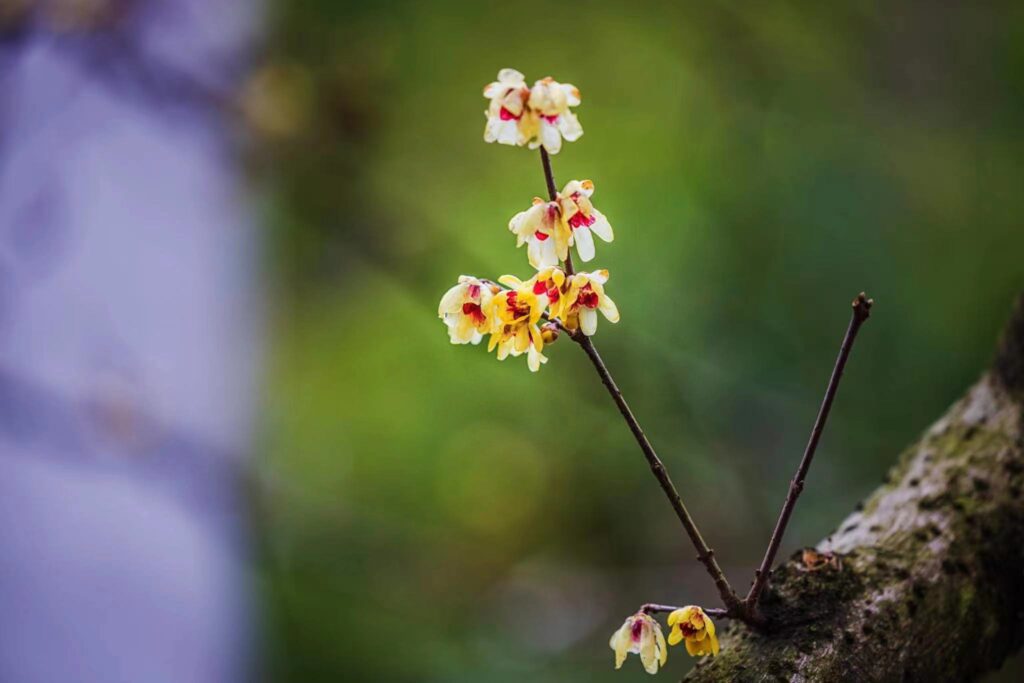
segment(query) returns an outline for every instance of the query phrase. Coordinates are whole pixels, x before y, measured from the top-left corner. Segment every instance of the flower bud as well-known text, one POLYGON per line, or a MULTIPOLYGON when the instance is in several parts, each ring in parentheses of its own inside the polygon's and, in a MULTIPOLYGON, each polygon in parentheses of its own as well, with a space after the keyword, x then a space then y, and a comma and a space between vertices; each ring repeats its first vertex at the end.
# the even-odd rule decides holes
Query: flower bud
POLYGON ((542 339, 545 344, 550 344, 556 341, 559 336, 560 332, 559 326, 554 323, 550 322, 541 326, 541 335, 542 339))

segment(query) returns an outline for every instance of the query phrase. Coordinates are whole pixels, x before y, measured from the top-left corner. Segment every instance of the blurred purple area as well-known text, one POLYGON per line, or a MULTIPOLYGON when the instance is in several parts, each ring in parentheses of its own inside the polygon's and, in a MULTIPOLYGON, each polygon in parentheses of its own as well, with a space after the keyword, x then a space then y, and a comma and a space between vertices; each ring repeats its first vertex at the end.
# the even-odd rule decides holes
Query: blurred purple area
POLYGON ((0 35, 0 602, 0 681, 227 681, 248 678, 252 617, 246 576, 247 542, 239 485, 257 400, 260 315, 255 228, 242 191, 226 113, 214 95, 238 79, 257 28, 256 3, 221 0, 118 3, 112 15, 57 25, 50 3, 37 3, 24 22, 0 35))

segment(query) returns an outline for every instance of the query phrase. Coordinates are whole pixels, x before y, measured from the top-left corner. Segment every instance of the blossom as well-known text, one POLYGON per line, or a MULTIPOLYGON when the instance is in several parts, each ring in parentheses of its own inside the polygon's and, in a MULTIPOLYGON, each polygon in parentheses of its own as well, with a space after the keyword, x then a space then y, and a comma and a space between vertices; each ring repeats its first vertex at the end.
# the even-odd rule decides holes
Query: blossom
POLYGON ((563 138, 568 141, 576 141, 584 132, 575 114, 570 111, 570 107, 579 105, 581 100, 579 90, 571 84, 562 84, 548 77, 536 82, 530 91, 528 105, 537 117, 539 129, 535 137, 530 140, 530 148, 534 149, 542 145, 551 154, 556 154, 560 151, 563 138))
POLYGON ((715 633, 714 624, 700 606, 690 605, 674 611, 668 616, 668 624, 672 629, 667 641, 674 646, 685 639, 687 652, 692 656, 703 656, 709 654, 716 656, 719 652, 719 643, 715 633))
MULTIPOLYGON (((537 324, 542 315, 545 303, 532 291, 532 287, 525 284, 515 289, 502 291, 491 298, 489 314, 492 324, 488 352, 496 348, 498 360, 503 360, 510 355, 517 356, 526 353, 528 357, 528 366, 532 372, 538 371, 541 364, 546 362, 547 358, 541 353, 544 344, 541 332, 537 324)), ((501 280, 507 280, 509 276, 503 276, 501 280)))
POLYGON ((512 275, 504 275, 498 279, 500 283, 515 289, 522 288, 529 288, 537 297, 543 309, 550 306, 552 310, 557 310, 561 300, 562 290, 566 280, 566 274, 558 267, 549 267, 541 270, 525 282, 512 275))
POLYGON ((450 339, 453 344, 479 343, 483 335, 490 332, 492 326, 488 312, 494 292, 492 286, 472 276, 462 275, 455 286, 449 289, 441 299, 437 315, 448 325, 450 339))
POLYGON ((667 646, 659 623, 645 612, 639 612, 627 618, 623 624, 612 636, 609 642, 610 647, 615 651, 615 665, 617 670, 621 667, 628 653, 638 653, 646 671, 651 674, 657 673, 659 666, 664 666, 667 659, 667 646))
POLYGON ((594 191, 594 183, 589 180, 571 180, 556 196, 556 200, 547 202, 538 197, 534 198, 532 207, 515 215, 509 222, 509 230, 517 236, 517 247, 528 244, 528 260, 534 268, 540 269, 556 265, 559 260, 566 260, 569 246, 576 244, 581 259, 585 262, 593 260, 595 253, 592 231, 607 243, 614 240, 613 229, 606 217, 592 205, 590 198, 594 191))
POLYGON ((567 290, 561 298, 561 305, 552 313, 561 319, 566 327, 571 330, 580 329, 587 336, 593 335, 597 328, 597 310, 599 309, 609 322, 616 323, 619 319, 619 312, 613 300, 604 293, 604 285, 609 277, 608 270, 601 269, 590 273, 580 272, 571 276, 567 290))
POLYGON ((527 243, 529 264, 538 270, 556 265, 560 259, 564 260, 567 256, 571 233, 567 223, 562 220, 561 205, 558 201, 546 202, 538 197, 533 200, 531 208, 517 214, 510 221, 509 230, 517 236, 517 248, 527 243))
POLYGON ((570 243, 575 243, 581 259, 585 262, 592 260, 595 254, 594 244, 591 232, 596 233, 604 242, 611 242, 614 238, 612 227, 605 216, 592 205, 590 198, 594 191, 594 183, 590 180, 571 180, 563 189, 559 196, 559 201, 561 208, 561 218, 571 231, 570 243))
POLYGON ((483 95, 491 101, 485 113, 487 120, 484 133, 484 141, 510 145, 523 145, 538 134, 539 126, 536 114, 526 106, 531 92, 526 85, 524 75, 514 69, 506 68, 499 71, 496 81, 489 84, 484 88, 483 95))

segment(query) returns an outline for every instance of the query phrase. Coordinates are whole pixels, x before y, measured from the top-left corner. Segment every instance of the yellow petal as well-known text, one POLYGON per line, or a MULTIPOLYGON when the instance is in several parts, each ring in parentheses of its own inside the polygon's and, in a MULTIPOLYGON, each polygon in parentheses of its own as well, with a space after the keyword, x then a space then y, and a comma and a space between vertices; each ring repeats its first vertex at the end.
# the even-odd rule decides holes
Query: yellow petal
POLYGON ((660 663, 663 667, 667 660, 667 646, 659 624, 655 623, 654 628, 660 657, 659 658, 660 663))
POLYGON ((678 623, 672 624, 672 627, 668 639, 668 643, 673 646, 676 645, 683 640, 683 636, 682 632, 678 623))

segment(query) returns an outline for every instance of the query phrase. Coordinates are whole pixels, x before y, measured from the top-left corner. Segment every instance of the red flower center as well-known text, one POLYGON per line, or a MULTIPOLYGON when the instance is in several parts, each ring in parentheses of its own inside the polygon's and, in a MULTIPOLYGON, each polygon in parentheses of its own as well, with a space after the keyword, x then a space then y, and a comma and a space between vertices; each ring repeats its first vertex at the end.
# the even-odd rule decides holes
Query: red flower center
POLYGON ((581 210, 572 216, 568 221, 570 226, 575 229, 576 228, 587 226, 588 227, 597 221, 594 216, 587 216, 581 210))
POLYGON ((538 295, 546 294, 551 303, 556 303, 560 297, 560 292, 553 280, 538 280, 533 287, 533 292, 538 295))
POLYGON ((593 309, 598 307, 599 301, 597 293, 593 291, 593 290, 589 282, 581 289, 577 299, 577 305, 585 306, 585 307, 593 309))
POLYGON ((507 294, 507 310, 512 314, 514 318, 520 318, 528 315, 530 310, 528 305, 523 305, 518 302, 518 292, 512 291, 507 294))
POLYGON ((556 123, 558 119, 558 115, 554 115, 548 116, 546 115, 542 117, 548 122, 548 123, 552 125, 556 123))
POLYGON ((467 293, 469 297, 475 299, 480 296, 480 285, 476 284, 470 284, 467 289, 467 293))
POLYGON ((521 118, 522 114, 516 115, 506 108, 505 107, 501 107, 499 114, 501 121, 518 120, 521 118))
POLYGON ((473 321, 477 325, 483 324, 486 320, 486 316, 482 311, 480 305, 472 302, 465 302, 462 307, 463 314, 469 316, 473 321))
POLYGON ((631 636, 633 641, 639 641, 642 633, 643 627, 643 622, 638 619, 633 622, 631 629, 631 636))
POLYGON ((699 631, 688 623, 680 625, 681 632, 685 638, 690 638, 694 636, 699 631))
POLYGON ((535 237, 539 240, 537 241, 545 241, 551 236, 547 234, 539 231, 535 233, 535 237))

